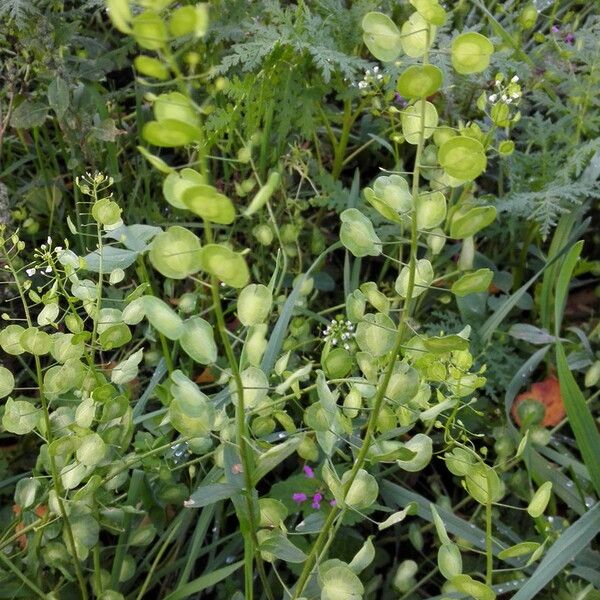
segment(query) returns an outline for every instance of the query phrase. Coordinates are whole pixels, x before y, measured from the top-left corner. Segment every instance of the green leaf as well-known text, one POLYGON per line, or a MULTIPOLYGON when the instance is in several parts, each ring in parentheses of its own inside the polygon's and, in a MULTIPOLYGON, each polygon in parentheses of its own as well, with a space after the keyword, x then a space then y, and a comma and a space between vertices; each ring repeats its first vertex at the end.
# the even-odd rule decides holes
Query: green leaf
POLYGON ((494 45, 484 36, 475 32, 468 32, 460 35, 453 40, 451 51, 452 63, 455 70, 461 74, 468 74, 480 72, 486 69, 490 63, 490 58, 494 51, 494 45))
POLYGON ((569 291, 570 281, 577 262, 579 261, 584 242, 580 241, 571 247, 566 255, 560 268, 556 283, 554 308, 555 334, 558 339, 561 325, 569 291))
POLYGON ((208 244, 202 248, 200 254, 202 270, 211 274, 228 285, 235 288, 241 288, 248 284, 250 276, 246 262, 242 255, 221 244, 208 244))
POLYGON ((375 232, 372 224, 370 220, 358 210, 354 208, 350 208, 343 211, 340 216, 342 223, 340 230, 340 239, 343 245, 356 257, 373 256, 377 256, 381 254, 382 250, 382 242, 375 232))
POLYGON ((496 208, 492 206, 483 206, 481 207, 475 207, 462 214, 456 213, 451 223, 450 230, 450 237, 457 239, 462 239, 473 236, 479 231, 492 223, 496 216, 496 208))
POLYGON ((230 483, 216 483, 214 484, 202 485, 193 492, 188 500, 183 505, 188 508, 199 508, 213 504, 220 501, 228 499, 240 491, 238 486, 230 483))
POLYGON ((10 122, 11 126, 17 129, 28 129, 41 126, 44 122, 48 114, 48 107, 40 102, 25 100, 15 108, 11 115, 10 122))
POLYGON ((484 292, 488 290, 493 278, 493 271, 487 268, 483 268, 476 271, 464 275, 452 284, 451 291, 457 296, 462 297, 474 293, 484 292))
POLYGON ((52 339, 50 335, 43 331, 42 331, 35 327, 29 327, 23 331, 19 341, 24 350, 35 355, 44 355, 50 352, 52 345, 52 339))
POLYGON ((446 173, 452 177, 465 181, 470 181, 476 179, 479 175, 485 171, 487 164, 487 159, 483 145, 477 140, 473 138, 464 136, 454 136, 444 141, 438 151, 438 161, 446 173))
POLYGON ((383 62, 390 62, 395 60, 402 50, 400 32, 394 22, 385 14, 378 12, 369 12, 362 19, 363 41, 373 56, 383 62))
POLYGON ((457 351, 468 350, 469 346, 469 342, 467 338, 454 334, 446 336, 435 336, 421 339, 427 351, 435 353, 437 354, 457 351))
POLYGON ((55 112, 59 119, 63 117, 69 105, 69 89, 65 81, 60 77, 56 77, 48 86, 47 94, 49 105, 55 112))
POLYGON ((584 396, 576 382, 570 369, 562 343, 559 340, 556 344, 556 353, 557 369, 561 393, 570 425, 572 429, 584 462, 589 472, 596 493, 600 496, 600 434, 597 428, 596 423, 584 396))

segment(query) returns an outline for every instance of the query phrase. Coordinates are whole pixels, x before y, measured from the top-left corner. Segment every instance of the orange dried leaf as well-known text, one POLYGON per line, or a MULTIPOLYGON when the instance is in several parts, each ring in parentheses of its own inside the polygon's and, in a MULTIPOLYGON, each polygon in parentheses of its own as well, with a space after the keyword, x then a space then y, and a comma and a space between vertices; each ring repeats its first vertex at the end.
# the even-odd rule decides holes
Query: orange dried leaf
POLYGON ((552 375, 542 381, 533 384, 529 390, 517 396, 511 408, 511 413, 516 423, 520 426, 521 422, 518 412, 518 406, 525 400, 532 400, 540 402, 544 408, 544 417, 542 423, 543 427, 555 426, 566 417, 565 409, 560 391, 560 387, 558 379, 552 375))

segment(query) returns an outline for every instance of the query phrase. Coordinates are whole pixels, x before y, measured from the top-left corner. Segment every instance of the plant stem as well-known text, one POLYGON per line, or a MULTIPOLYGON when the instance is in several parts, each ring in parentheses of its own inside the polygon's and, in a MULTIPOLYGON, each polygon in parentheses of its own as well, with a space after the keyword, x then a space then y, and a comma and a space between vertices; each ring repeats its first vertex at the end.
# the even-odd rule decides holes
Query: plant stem
MULTIPOLYGON (((270 600, 274 600, 268 581, 261 556, 258 550, 258 540, 256 534, 258 527, 255 516, 258 512, 258 508, 255 504, 253 478, 254 462, 251 449, 247 443, 248 434, 247 430, 244 400, 244 388, 238 364, 228 337, 219 290, 219 282, 215 276, 210 275, 211 291, 219 335, 225 352, 236 388, 235 416, 236 434, 236 444, 239 450, 244 482, 243 494, 245 499, 248 515, 248 528, 242 527, 242 531, 244 538, 244 546, 245 600, 252 600, 254 596, 253 584, 254 566, 254 561, 256 557, 256 567, 264 587, 264 591, 270 600)), ((206 220, 204 225, 207 243, 213 243, 211 224, 206 220)))
MULTIPOLYGON (((69 549, 73 556, 73 562, 76 576, 81 590, 82 600, 88 600, 88 593, 86 584, 77 555, 73 533, 70 524, 62 497, 63 490, 54 455, 50 447, 53 441, 52 428, 47 401, 44 393, 43 380, 43 373, 40 359, 38 355, 34 355, 34 359, 41 406, 44 418, 44 424, 46 432, 51 476, 56 494, 57 502, 66 533, 69 549)), ((33 327, 33 323, 23 288, 9 253, 3 247, 5 259, 13 277, 24 309, 25 317, 29 327, 33 327)))
MULTIPOLYGON (((424 145, 425 102, 421 104, 421 127, 415 157, 412 185, 413 206, 411 222, 411 235, 409 269, 409 278, 404 308, 401 312, 394 345, 390 355, 390 361, 378 390, 368 422, 362 445, 357 455, 348 480, 343 488, 343 496, 346 496, 359 471, 363 466, 374 435, 379 414, 383 406, 388 385, 393 373, 397 357, 401 348, 406 325, 406 321, 412 312, 418 242, 418 232, 416 218, 416 213, 418 198, 420 171, 420 162, 424 145)), ((347 508, 343 506, 332 508, 317 538, 310 551, 294 591, 293 600, 299 599, 308 582, 317 558, 321 553, 329 537, 330 531, 339 513, 340 519, 347 508)))

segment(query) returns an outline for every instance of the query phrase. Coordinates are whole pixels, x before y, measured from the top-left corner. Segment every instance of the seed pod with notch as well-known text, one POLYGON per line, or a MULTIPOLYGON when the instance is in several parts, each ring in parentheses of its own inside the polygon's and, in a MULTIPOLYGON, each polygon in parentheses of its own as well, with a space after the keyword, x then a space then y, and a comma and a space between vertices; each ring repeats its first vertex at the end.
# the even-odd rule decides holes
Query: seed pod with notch
POLYGON ((281 177, 278 171, 272 171, 269 175, 266 183, 260 188, 243 214, 247 217, 250 216, 262 208, 268 201, 274 193, 280 182, 281 177))

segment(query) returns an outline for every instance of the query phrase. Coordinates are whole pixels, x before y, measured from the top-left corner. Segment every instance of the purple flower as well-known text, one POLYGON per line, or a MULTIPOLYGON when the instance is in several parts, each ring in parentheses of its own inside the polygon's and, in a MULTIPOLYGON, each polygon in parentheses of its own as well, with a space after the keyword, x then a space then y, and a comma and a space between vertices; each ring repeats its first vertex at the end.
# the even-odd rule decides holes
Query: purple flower
POLYGON ((320 504, 323 497, 321 493, 318 492, 313 495, 312 508, 316 510, 320 509, 320 504))
POLYGON ((304 503, 307 499, 307 495, 304 493, 293 493, 292 497, 293 501, 299 504, 304 503))
POLYGON ((565 38, 565 43, 569 44, 573 44, 575 40, 575 36, 571 33, 569 33, 565 38))
POLYGON ((559 33, 560 30, 559 29, 557 26, 553 25, 551 28, 551 32, 555 34, 559 33))
POLYGON ((404 99, 402 95, 397 92, 395 92, 394 97, 394 102, 395 102, 401 106, 404 107, 407 105, 407 101, 404 99))
POLYGON ((337 503, 335 499, 331 499, 329 503, 332 507, 337 505, 337 503))
POLYGON ((307 478, 311 479, 314 478, 314 472, 312 468, 310 466, 306 465, 303 468, 303 470, 307 478))

